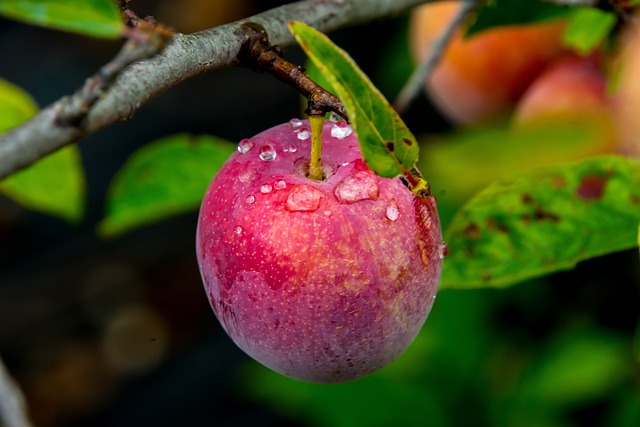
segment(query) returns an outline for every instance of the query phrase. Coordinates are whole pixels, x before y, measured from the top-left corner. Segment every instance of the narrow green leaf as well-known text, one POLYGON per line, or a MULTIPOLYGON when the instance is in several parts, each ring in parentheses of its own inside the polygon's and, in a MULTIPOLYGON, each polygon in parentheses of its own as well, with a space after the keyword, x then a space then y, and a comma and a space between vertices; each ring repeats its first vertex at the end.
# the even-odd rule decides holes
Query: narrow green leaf
MULTIPOLYGON (((0 182, 0 191, 21 205, 29 209, 61 217, 73 223, 78 222, 82 217, 84 212, 85 192, 84 174, 81 163, 80 155, 76 146, 69 146, 50 155, 24 170, 18 172, 0 182)), ((29 95, 20 88, 0 79, 0 134, 27 120, 37 112, 37 105, 29 95)))
POLYGON ((76 1, 44 0, 0 0, 0 15, 32 24, 54 29, 73 32, 100 38, 116 38, 120 36, 123 24, 119 11, 113 0, 88 0, 76 1))
POLYGON ((98 232, 105 237, 112 237, 134 228, 197 209, 212 178, 235 149, 234 145, 226 141, 207 135, 199 136, 176 134, 150 143, 133 154, 112 182, 108 196, 106 216, 99 225, 98 232))
POLYGON ((589 7, 577 8, 570 17, 569 24, 564 33, 564 41, 566 45, 582 54, 587 54, 602 45, 616 24, 616 16, 612 13, 589 7))
POLYGON ((377 90, 348 54, 334 44, 323 34, 309 26, 300 22, 291 22, 288 26, 302 48, 335 90, 337 95, 344 104, 360 143, 366 163, 380 176, 391 177, 409 173, 414 167, 418 159, 419 149, 415 138, 381 93, 377 90))
POLYGON ((494 0, 487 3, 478 13, 474 22, 466 30, 465 36, 469 37, 476 34, 494 27, 513 25, 531 24, 567 16, 570 12, 571 8, 554 4, 550 2, 538 0, 494 0))
POLYGON ((526 279, 573 267, 579 261, 613 252, 631 248, 637 244, 637 225, 640 220, 640 166, 636 161, 622 157, 608 156, 584 160, 580 162, 553 166, 511 179, 497 181, 475 196, 455 215, 444 236, 449 246, 449 254, 444 264, 442 286, 466 288, 489 286, 507 286, 526 279))

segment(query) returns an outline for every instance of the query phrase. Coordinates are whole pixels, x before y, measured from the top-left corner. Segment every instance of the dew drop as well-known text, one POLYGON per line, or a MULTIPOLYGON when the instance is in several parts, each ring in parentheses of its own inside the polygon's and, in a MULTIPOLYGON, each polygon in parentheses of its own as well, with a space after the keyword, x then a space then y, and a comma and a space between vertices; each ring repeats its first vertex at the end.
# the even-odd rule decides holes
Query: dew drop
POLYGON ((325 210, 324 213, 325 216, 328 217, 332 215, 332 214, 331 210, 325 210))
POLYGON ((253 204, 255 201, 255 196, 251 195, 248 195, 245 200, 246 203, 249 204, 253 204))
POLYGON ((288 147, 289 152, 294 153, 297 151, 297 147, 294 145, 292 145, 288 147))
POLYGON ((242 139, 239 143, 237 149, 240 153, 244 154, 251 150, 253 147, 253 143, 248 139, 242 139))
POLYGON ((341 162, 341 166, 346 167, 344 166, 348 166, 350 163, 351 162, 346 161, 342 163, 341 162))
POLYGON ((238 177, 239 180, 244 183, 247 183, 253 179, 254 175, 254 171, 251 169, 247 169, 239 174, 238 177))
POLYGON ((238 225, 239 226, 234 227, 234 233, 237 235, 241 235, 243 232, 244 231, 242 226, 238 225))
POLYGON ((396 221, 399 217, 400 212, 396 202, 393 198, 387 205, 385 214, 387 218, 391 221, 396 221))
POLYGON ((339 139, 343 139, 350 135, 353 131, 350 125, 343 121, 341 121, 334 124, 331 129, 331 136, 339 139))
POLYGON ((302 122, 300 119, 296 118, 292 118, 289 122, 289 126, 293 128, 294 129, 298 129, 302 126, 302 122))
POLYGON ((438 254, 440 259, 442 259, 448 255, 448 248, 447 244, 443 241, 439 244, 438 245, 438 254))
POLYGON ((268 144, 260 148, 259 152, 259 156, 261 160, 266 161, 273 161, 276 157, 276 151, 275 149, 272 145, 268 144))
POLYGON ((306 184, 298 184, 293 187, 290 192, 285 204, 285 209, 290 212, 312 212, 317 210, 320 205, 320 201, 323 196, 322 192, 310 185, 306 184))
POLYGON ((265 184, 261 186, 261 193, 266 194, 270 193, 273 189, 273 187, 269 184, 265 184))
POLYGON ((310 131, 305 129, 306 130, 300 130, 302 131, 298 132, 297 137, 299 140, 305 140, 309 139, 311 135, 310 131))
POLYGON ((286 189, 287 185, 285 181, 283 180, 279 180, 274 183, 274 188, 277 190, 282 190, 286 189))
POLYGON ((363 200, 377 200, 379 193, 379 188, 377 180, 373 172, 366 170, 361 171, 346 177, 335 186, 334 194, 339 203, 344 204, 349 204, 363 200))

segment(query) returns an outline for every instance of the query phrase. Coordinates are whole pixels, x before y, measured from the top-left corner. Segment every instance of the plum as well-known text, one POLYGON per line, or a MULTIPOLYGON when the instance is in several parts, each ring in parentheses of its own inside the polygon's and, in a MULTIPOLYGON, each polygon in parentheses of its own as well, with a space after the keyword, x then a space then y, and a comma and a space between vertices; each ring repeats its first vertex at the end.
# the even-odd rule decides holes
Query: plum
POLYGON ((373 173, 363 159, 358 141, 350 126, 342 122, 325 121, 323 128, 323 181, 307 178, 311 140, 309 122, 294 119, 240 142, 237 149, 214 177, 202 202, 198 223, 196 247, 201 276, 213 311, 226 332, 243 351, 266 366, 284 375, 307 382, 334 383, 357 379, 383 367, 398 357, 413 341, 427 318, 436 294, 445 250, 434 196, 418 197, 398 178, 382 178, 373 173))

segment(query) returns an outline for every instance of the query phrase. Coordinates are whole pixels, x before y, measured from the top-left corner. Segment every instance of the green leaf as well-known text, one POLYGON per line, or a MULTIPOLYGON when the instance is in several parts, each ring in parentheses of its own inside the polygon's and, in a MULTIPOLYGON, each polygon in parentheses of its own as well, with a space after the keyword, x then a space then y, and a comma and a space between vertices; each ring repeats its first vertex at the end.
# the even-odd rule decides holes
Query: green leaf
POLYGON ((552 342, 543 356, 528 371, 520 388, 523 398, 530 404, 542 407, 573 405, 603 397, 624 381, 631 369, 631 360, 628 353, 628 343, 625 339, 598 331, 586 331, 568 335, 564 335, 552 342))
POLYGON ((79 151, 76 146, 68 146, 51 154, 24 170, 18 172, 0 182, 0 191, 26 208, 63 218, 72 223, 78 223, 84 215, 85 201, 85 182, 79 151))
MULTIPOLYGON (((82 217, 84 212, 85 190, 84 174, 82 169, 80 155, 76 146, 69 146, 46 157, 29 167, 10 176, 0 182, 0 191, 21 205, 29 209, 61 217, 73 223, 78 222, 82 217)), ((0 79, 0 134, 27 120, 37 112, 37 105, 29 95, 20 88, 0 79)))
POLYGON ((590 53, 595 49, 601 46, 615 26, 617 20, 615 14, 589 7, 583 8, 577 8, 572 14, 564 34, 564 43, 569 47, 584 55, 590 53))
POLYGON ((634 160, 613 156, 588 159, 580 162, 553 166, 508 180, 497 181, 479 193, 459 211, 446 231, 445 238, 449 246, 449 254, 444 264, 442 286, 459 287, 507 286, 523 280, 572 267, 581 260, 637 246, 637 225, 640 218, 640 165, 634 160))
POLYGON ((538 0, 493 0, 481 9, 476 17, 475 21, 467 28, 465 36, 469 37, 476 34, 494 27, 503 26, 528 24, 545 21, 561 17, 566 16, 570 13, 571 8, 563 6, 556 5, 550 2, 538 0))
POLYGON ((594 121, 575 123, 540 123, 515 129, 511 127, 500 125, 478 127, 420 139, 421 155, 419 169, 428 172, 429 180, 432 188, 437 189, 438 207, 443 227, 449 222, 452 215, 473 195, 497 179, 510 174, 519 173, 548 165, 577 161, 603 153, 610 152, 613 139, 610 127, 594 121), (478 160, 478 153, 482 153, 482 159, 478 160))
POLYGON ((383 177, 394 177, 402 174, 407 175, 414 167, 418 159, 419 149, 415 138, 381 93, 377 90, 348 54, 334 44, 323 34, 309 26, 300 22, 290 22, 289 28, 302 48, 333 87, 346 108, 355 131, 358 136, 365 160, 374 172, 383 177))
POLYGON ((3 133, 10 129, 27 120, 38 112, 38 107, 36 103, 29 94, 20 88, 0 78, 0 133, 3 133))
POLYGON ((123 23, 118 9, 113 0, 84 0, 80 1, 56 0, 0 0, 0 15, 25 22, 49 28, 73 32, 100 38, 118 38, 123 27, 123 23))
POLYGON ((176 134, 150 143, 133 154, 114 179, 111 185, 107 202, 106 216, 99 225, 99 233, 105 237, 113 237, 131 229, 167 218, 171 216, 197 209, 212 178, 221 166, 234 151, 235 146, 227 141, 206 135, 196 136, 185 134, 176 134))

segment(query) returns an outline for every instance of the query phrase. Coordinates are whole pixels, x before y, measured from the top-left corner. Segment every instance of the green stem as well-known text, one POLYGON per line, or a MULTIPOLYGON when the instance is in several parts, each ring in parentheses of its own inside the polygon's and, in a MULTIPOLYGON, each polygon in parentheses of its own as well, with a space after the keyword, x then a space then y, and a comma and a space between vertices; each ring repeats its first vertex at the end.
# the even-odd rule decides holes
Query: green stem
POLYGON ((312 137, 311 148, 311 157, 308 178, 319 181, 323 179, 321 155, 322 153, 322 139, 323 123, 325 118, 324 114, 320 115, 313 115, 309 116, 312 137))

